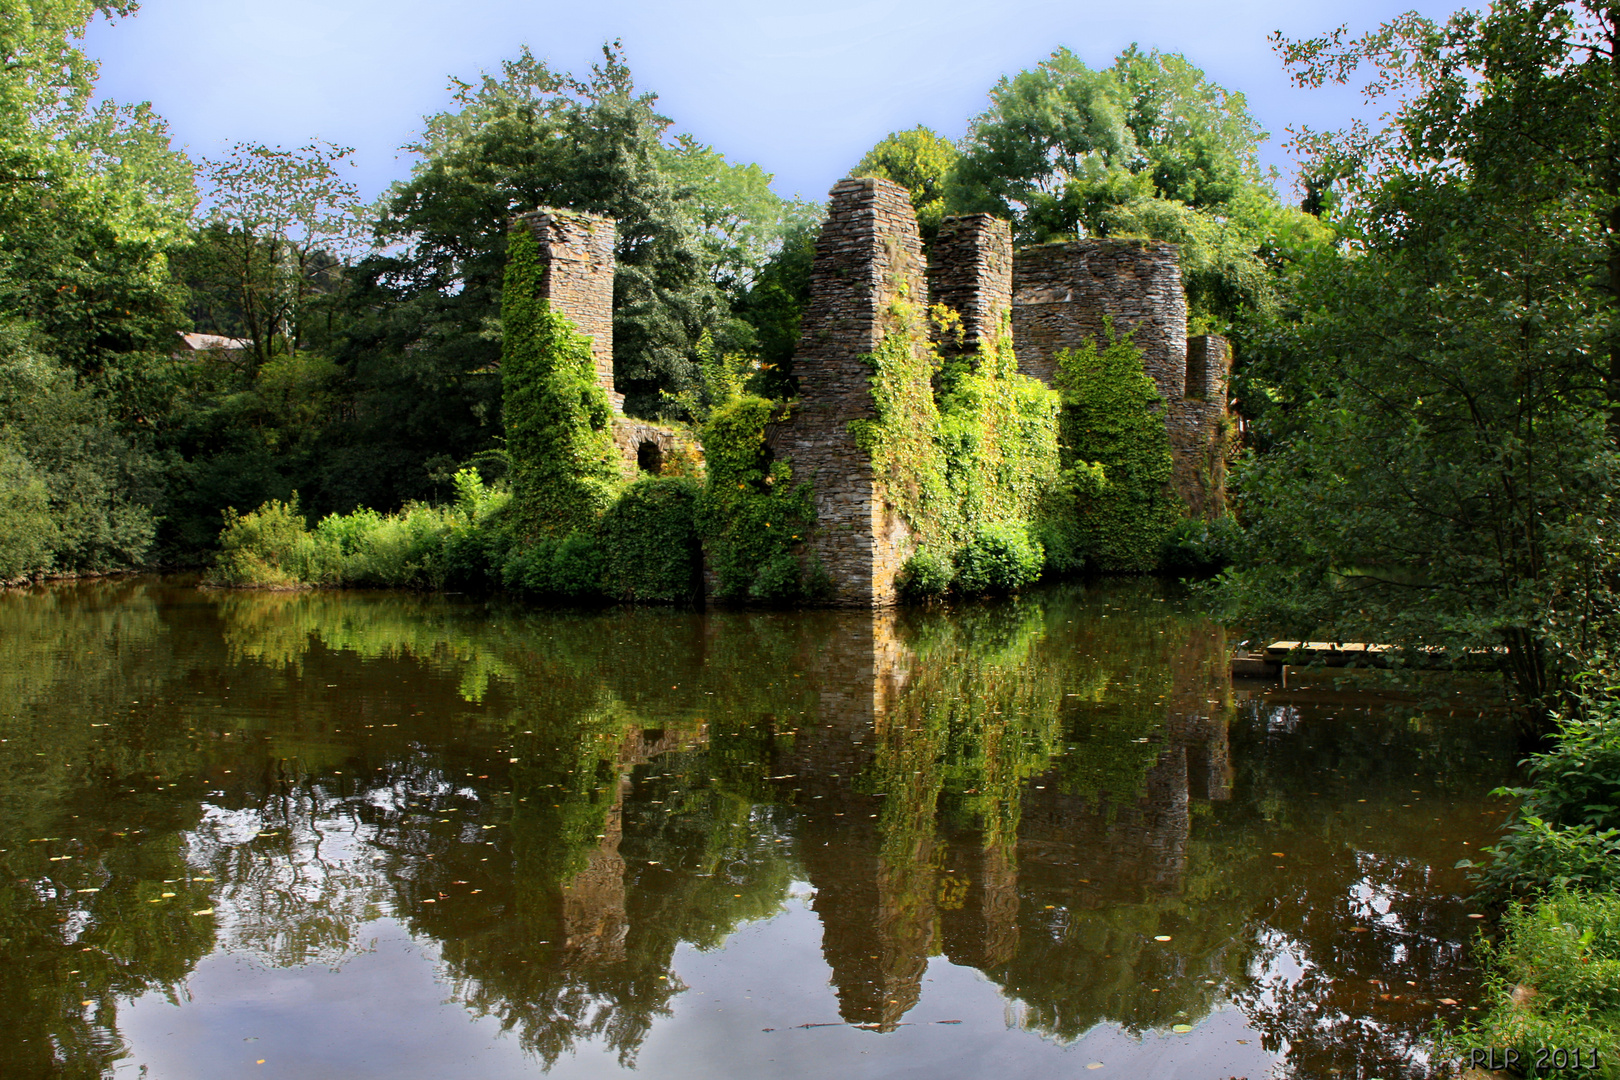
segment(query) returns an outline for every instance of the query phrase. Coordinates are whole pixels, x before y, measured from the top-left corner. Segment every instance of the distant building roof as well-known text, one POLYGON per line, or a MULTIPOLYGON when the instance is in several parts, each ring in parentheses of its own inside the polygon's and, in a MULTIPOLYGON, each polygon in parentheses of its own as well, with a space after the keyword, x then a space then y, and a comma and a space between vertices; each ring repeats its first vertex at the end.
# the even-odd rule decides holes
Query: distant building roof
POLYGON ((252 339, 235 338, 219 335, 195 333, 180 333, 186 348, 192 351, 245 351, 252 348, 252 339))

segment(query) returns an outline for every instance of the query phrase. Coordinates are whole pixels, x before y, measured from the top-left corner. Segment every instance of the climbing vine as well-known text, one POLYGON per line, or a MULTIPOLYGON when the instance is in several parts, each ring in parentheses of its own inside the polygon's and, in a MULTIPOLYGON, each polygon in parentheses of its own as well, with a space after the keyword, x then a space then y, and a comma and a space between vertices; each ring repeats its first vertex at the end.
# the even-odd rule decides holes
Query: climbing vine
POLYGON ((597 385, 589 342, 575 331, 568 319, 538 295, 542 269, 537 242, 527 229, 517 229, 510 236, 502 304, 503 342, 502 352, 503 410, 508 448, 512 459, 513 525, 519 537, 563 536, 592 529, 611 502, 621 481, 610 429, 611 409, 605 392, 597 385))
POLYGON ((1111 323, 1105 327, 1106 345, 1092 340, 1079 350, 1064 350, 1057 355, 1056 385, 1062 397, 1061 432, 1062 463, 1071 469, 1100 468, 1107 481, 1076 505, 1079 543, 1088 562, 1099 570, 1137 572, 1155 569, 1163 545, 1181 515, 1169 486, 1173 462, 1162 397, 1143 367, 1142 354, 1129 335, 1115 336, 1111 323))
MULTIPOLYGON (((906 568, 904 586, 912 595, 938 595, 953 586, 963 593, 1009 592, 1040 577, 1047 561, 1041 522, 1053 490, 1061 485, 1058 443, 1059 397, 1039 382, 1017 372, 1008 325, 976 354, 944 360, 926 340, 917 308, 902 297, 891 308, 895 326, 869 358, 875 419, 851 421, 850 430, 858 446, 869 454, 886 498, 904 517, 919 547, 906 568)), ((955 314, 937 306, 930 314, 948 332, 955 314)))
POLYGON ((765 439, 766 424, 782 418, 779 403, 753 396, 737 396, 712 411, 701 432, 707 470, 707 483, 697 503, 697 530, 703 541, 717 598, 732 601, 788 602, 814 598, 828 589, 825 573, 813 559, 804 559, 807 538, 817 516, 810 484, 794 482, 789 464, 774 460, 765 439))

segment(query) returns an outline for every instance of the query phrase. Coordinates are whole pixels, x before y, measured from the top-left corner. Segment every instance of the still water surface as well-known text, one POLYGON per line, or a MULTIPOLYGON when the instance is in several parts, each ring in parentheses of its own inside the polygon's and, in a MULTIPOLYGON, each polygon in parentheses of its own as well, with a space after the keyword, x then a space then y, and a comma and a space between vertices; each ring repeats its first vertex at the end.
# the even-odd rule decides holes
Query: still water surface
POLYGON ((991 606, 927 613, 535 613, 401 594, 203 592, 183 580, 133 579, 0 594, 0 1076, 200 1078, 812 1077, 1387 1078, 1425 1076, 1429 1026, 1474 1005, 1466 879, 1453 865, 1492 840, 1516 754, 1500 717, 1477 707, 1374 706, 1366 697, 1233 689, 1222 631, 1152 582, 1054 590, 991 606))

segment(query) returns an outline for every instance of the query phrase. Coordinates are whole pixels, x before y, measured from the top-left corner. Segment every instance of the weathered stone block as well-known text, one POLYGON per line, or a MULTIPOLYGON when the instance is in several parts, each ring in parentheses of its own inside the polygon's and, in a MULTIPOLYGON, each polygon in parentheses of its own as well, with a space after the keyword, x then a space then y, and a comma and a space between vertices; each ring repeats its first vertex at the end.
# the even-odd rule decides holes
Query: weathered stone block
POLYGON ((1012 306, 1013 254, 1009 222, 986 213, 944 218, 930 254, 928 273, 930 301, 951 308, 961 317, 961 341, 939 340, 941 353, 976 352, 981 345, 992 344, 1002 332, 1003 322, 1012 306))
POLYGON ((1177 246, 1157 241, 1092 239, 1030 247, 1018 251, 1013 264, 1013 339, 1021 371, 1051 384, 1059 350, 1082 347, 1089 340, 1103 340, 1105 319, 1111 319, 1116 334, 1130 333, 1144 355, 1144 367, 1168 402, 1183 398, 1186 373, 1186 304, 1177 246))
POLYGON ((1225 508, 1226 459, 1229 451, 1227 399, 1231 349, 1226 339, 1213 334, 1188 339, 1184 398, 1169 401, 1166 416, 1174 462, 1172 484, 1192 515, 1211 519, 1223 515, 1225 508))

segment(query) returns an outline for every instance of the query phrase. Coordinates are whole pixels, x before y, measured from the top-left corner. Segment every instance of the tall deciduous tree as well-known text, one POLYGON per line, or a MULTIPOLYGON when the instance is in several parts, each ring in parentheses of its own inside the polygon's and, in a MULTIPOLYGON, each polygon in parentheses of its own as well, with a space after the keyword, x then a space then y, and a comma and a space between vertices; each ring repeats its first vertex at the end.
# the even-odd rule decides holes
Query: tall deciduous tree
POLYGON ((945 191, 948 176, 960 155, 955 145, 925 126, 920 125, 913 129, 890 133, 865 154, 850 173, 853 177, 871 176, 890 180, 908 188, 925 243, 932 241, 946 212, 945 191))
POLYGON ((131 13, 135 5, 69 0, 9 0, 0 6, 0 476, 0 577, 36 571, 97 569, 138 563, 150 544, 159 494, 149 436, 165 410, 169 353, 182 318, 179 292, 169 281, 165 254, 183 233, 194 199, 190 162, 170 147, 163 123, 147 106, 90 105, 97 69, 77 45, 98 11, 110 18, 131 13))
POLYGON ((1254 368, 1280 406, 1268 415, 1272 448, 1240 470, 1241 504, 1252 542, 1247 566, 1227 580, 1228 595, 1252 617, 1325 637, 1447 647, 1453 656, 1490 657, 1498 647, 1524 701, 1548 703, 1573 661, 1614 631, 1616 447, 1606 426, 1613 397, 1615 201, 1606 171, 1616 142, 1615 12, 1607 6, 1505 1, 1484 14, 1460 13, 1443 26, 1409 15, 1355 40, 1343 31, 1279 47, 1305 85, 1347 80, 1361 63, 1374 68, 1373 92, 1399 88, 1407 95, 1386 131, 1303 136, 1343 213, 1344 253, 1320 257, 1301 278, 1299 318, 1276 328, 1254 368))
POLYGON ((227 156, 202 162, 210 208, 209 220, 189 261, 193 289, 224 299, 243 335, 251 341, 249 375, 278 355, 296 356, 306 335, 311 299, 334 291, 341 282, 344 264, 358 255, 364 242, 365 222, 357 188, 338 171, 353 149, 317 142, 291 150, 257 144, 237 144, 227 156))
POLYGON ((1001 80, 990 91, 991 107, 972 122, 947 183, 947 213, 988 211, 1011 219, 1016 241, 1030 243, 1085 235, 1153 238, 1180 243, 1192 315, 1199 326, 1225 329, 1231 321, 1274 306, 1274 271, 1300 248, 1325 242, 1324 230, 1312 217, 1279 205, 1259 167, 1257 153, 1261 132, 1242 95, 1220 88, 1181 55, 1142 51, 1132 45, 1107 69, 1093 70, 1063 47, 1035 68, 1001 80))

